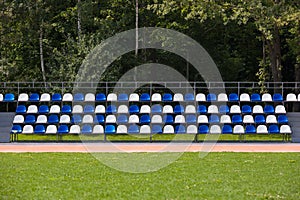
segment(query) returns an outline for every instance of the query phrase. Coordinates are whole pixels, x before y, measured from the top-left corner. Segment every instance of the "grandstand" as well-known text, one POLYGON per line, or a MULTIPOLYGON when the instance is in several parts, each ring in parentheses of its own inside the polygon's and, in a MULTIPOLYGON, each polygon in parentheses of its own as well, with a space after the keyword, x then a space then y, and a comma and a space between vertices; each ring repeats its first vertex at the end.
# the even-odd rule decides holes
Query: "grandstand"
POLYGON ((194 92, 187 90, 187 83, 172 83, 168 82, 162 83, 81 83, 36 83, 1 83, 2 94, 0 94, 0 99, 2 112, 1 117, 2 136, 6 135, 2 141, 18 141, 18 135, 56 135, 58 140, 62 141, 64 135, 103 135, 105 140, 107 135, 149 135, 149 141, 152 141, 152 136, 157 134, 168 135, 180 134, 193 135, 194 141, 198 141, 198 136, 208 134, 236 135, 241 141, 245 141, 245 135, 281 135, 283 141, 299 142, 300 137, 297 125, 297 120, 300 116, 297 112, 300 96, 297 92, 298 83, 266 83, 262 86, 257 83, 234 82, 214 83, 190 83, 194 92), (126 93, 126 88, 139 88, 132 93, 126 93), (80 84, 80 91, 87 91, 74 93, 73 86, 78 88, 80 84), (221 88, 227 93, 212 93, 221 88), (180 93, 173 93, 173 88, 180 89, 180 93), (260 92, 263 87, 264 93, 260 92))

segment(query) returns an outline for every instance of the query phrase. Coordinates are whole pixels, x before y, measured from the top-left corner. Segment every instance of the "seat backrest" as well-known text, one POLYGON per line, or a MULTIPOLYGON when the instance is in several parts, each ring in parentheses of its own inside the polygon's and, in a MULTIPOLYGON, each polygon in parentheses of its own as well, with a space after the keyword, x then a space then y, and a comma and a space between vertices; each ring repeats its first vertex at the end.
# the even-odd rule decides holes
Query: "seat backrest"
POLYGON ((158 104, 154 105, 152 105, 151 109, 151 113, 162 113, 162 106, 158 104))
POLYGON ((256 114, 263 114, 264 113, 263 109, 261 105, 255 105, 253 108, 253 113, 256 114))
POLYGON ((112 113, 116 113, 117 111, 117 109, 115 105, 108 105, 106 109, 106 113, 111 114, 112 113))
POLYGON ((86 124, 82 126, 81 131, 82 134, 91 134, 92 132, 92 126, 87 124, 86 124))
POLYGON ((36 105, 30 105, 29 107, 28 105, 27 113, 38 113, 38 109, 36 105))
POLYGON ((130 93, 129 100, 129 101, 134 102, 138 102, 140 99, 138 94, 136 93, 132 93, 131 95, 130 93))
POLYGON ((267 124, 270 123, 277 123, 277 120, 275 115, 268 115, 266 118, 266 122, 267 124))
POLYGON ((118 95, 118 101, 128 101, 129 100, 128 95, 129 94, 123 93, 122 93, 118 95))
POLYGON ((153 115, 151 119, 151 123, 162 123, 162 116, 160 115, 153 115))
POLYGON ((272 124, 274 125, 270 125, 268 131, 269 133, 274 134, 281 132, 280 131, 278 125, 272 124))
POLYGON ((91 93, 87 93, 86 95, 85 93, 85 97, 84 101, 87 102, 94 102, 95 100, 95 94, 91 93))
POLYGON ((266 122, 265 117, 264 115, 256 115, 255 118, 255 123, 260 124, 264 124, 266 122))
POLYGON ((240 114, 241 112, 240 106, 236 105, 232 105, 230 108, 230 113, 235 114, 240 114))
POLYGON ((186 133, 186 129, 184 125, 176 125, 175 128, 175 133, 179 134, 178 133, 180 134, 181 133, 186 133))
POLYGON ((283 125, 281 126, 280 127, 280 133, 291 134, 292 132, 292 131, 289 125, 283 125))
POLYGON ((219 113, 218 108, 216 105, 211 105, 209 106, 208 107, 208 112, 206 113, 215 113, 213 114, 219 113))
POLYGON ((196 123, 197 121, 196 115, 190 114, 188 115, 186 115, 186 123, 196 123))
POLYGON ((107 115, 106 118, 106 123, 116 123, 116 116, 114 115, 107 115))
POLYGON ((57 102, 62 101, 62 97, 61 94, 57 93, 55 93, 52 95, 52 99, 51 100, 55 102, 57 102))
POLYGON ((184 100, 187 101, 194 101, 195 99, 194 94, 192 93, 187 93, 186 95, 185 93, 185 97, 184 100))
POLYGON ((241 134, 245 133, 244 127, 241 125, 235 125, 233 131, 234 134, 241 134))
POLYGON ((240 101, 243 102, 249 102, 250 101, 250 97, 249 94, 245 93, 242 93, 240 96, 240 101))
POLYGON ((226 105, 220 105, 219 109, 219 113, 226 114, 230 112, 228 111, 230 111, 228 106, 226 105))
POLYGON ((150 113, 151 111, 150 106, 148 105, 142 105, 140 109, 140 113, 150 113))
POLYGON ((174 113, 177 114, 179 114, 184 113, 184 109, 183 105, 175 105, 174 109, 174 113))
POLYGON ((273 95, 273 101, 276 102, 282 102, 283 100, 283 98, 281 94, 277 93, 276 93, 274 94, 273 95))
POLYGON ((213 134, 220 134, 222 132, 220 126, 218 125, 212 125, 210 128, 210 133, 213 134))
POLYGON ((40 98, 40 101, 43 102, 48 102, 52 99, 51 98, 49 93, 43 93, 40 98))
POLYGON ((70 121, 70 116, 68 115, 62 115, 61 114, 59 123, 70 123, 71 119, 70 121))
POLYGON ((95 125, 93 128, 93 132, 91 133, 96 134, 103 134, 104 133, 104 129, 102 125, 95 125))
POLYGON ((93 105, 85 105, 84 108, 83 112, 86 113, 94 113, 95 111, 95 109, 93 105))
POLYGON ((256 133, 256 129, 254 125, 246 125, 245 132, 246 133, 251 134, 256 133))
POLYGON ((220 122, 219 117, 218 115, 213 115, 215 114, 209 116, 209 123, 219 123, 220 122))
POLYGON ((161 101, 162 99, 161 94, 157 93, 153 93, 155 94, 152 94, 151 101, 161 101))
POLYGON ((138 134, 139 132, 139 126, 138 126, 134 124, 130 125, 129 125, 128 129, 128 133, 133 134, 138 134))
POLYGON ((120 134, 124 134, 123 133, 125 134, 128 133, 127 128, 127 126, 123 125, 119 125, 118 124, 116 133, 120 134))
POLYGON ((105 106, 103 105, 97 105, 95 109, 95 113, 105 113, 105 106))
POLYGON ((143 124, 149 124, 151 120, 150 119, 150 115, 142 115, 140 118, 140 123, 143 124))
POLYGON ((36 117, 33 115, 27 115, 25 118, 25 119, 24 123, 27 124, 34 124, 36 121, 36 117))
POLYGON ((80 131, 80 126, 78 125, 72 125, 70 128, 70 129, 69 133, 72 134, 80 134, 81 130, 80 131))
POLYGON ((222 128, 222 133, 225 134, 232 134, 233 133, 233 129, 232 129, 231 125, 224 125, 222 128))
POLYGON ((82 105, 74 105, 72 111, 72 113, 79 114, 83 113, 83 109, 82 105))
POLYGON ((277 119, 278 121, 278 123, 283 124, 288 123, 288 117, 285 115, 278 115, 277 119))
POLYGON ((209 133, 209 127, 206 125, 200 125, 198 129, 198 132, 201 134, 205 134, 209 133))
POLYGON ((46 129, 46 132, 44 133, 49 134, 56 134, 57 132, 57 127, 54 125, 48 125, 46 129))
POLYGON ((251 114, 252 112, 252 107, 248 105, 243 105, 242 108, 242 113, 245 114, 251 114))
POLYGON ((107 96, 107 101, 115 101, 113 102, 117 101, 117 94, 113 93, 109 93, 107 96))
POLYGON ((176 93, 175 95, 174 93, 173 101, 177 101, 180 102, 184 101, 183 95, 180 93, 176 93))
POLYGON ((58 116, 54 114, 53 114, 49 116, 48 117, 48 123, 51 124, 57 124, 59 121, 58 116))
POLYGON ((198 105, 197 108, 197 113, 200 114, 206 114, 207 112, 207 107, 204 105, 198 105))
POLYGON ((254 102, 260 102, 261 101, 261 97, 260 94, 256 93, 252 93, 254 94, 251 94, 251 101, 254 102))
POLYGON ((30 134, 34 133, 34 130, 32 125, 25 125, 23 128, 23 129, 22 133, 25 134, 30 134))
POLYGON ((71 122, 73 123, 77 123, 75 124, 80 123, 82 122, 82 118, 81 115, 77 114, 73 114, 71 118, 71 122))
POLYGON ((143 93, 142 95, 141 93, 140 100, 140 101, 145 102, 146 101, 150 101, 150 95, 147 93, 143 93))
POLYGON ((142 125, 140 129, 140 133, 143 134, 150 134, 151 133, 151 129, 149 125, 142 125))
POLYGON ((16 99, 15 98, 14 94, 10 93, 6 94, 5 93, 4 100, 6 102, 12 102, 16 99))
POLYGON ((241 115, 232 115, 232 123, 237 124, 238 124, 243 122, 242 117, 241 115))
POLYGON ((232 93, 230 94, 229 95, 229 101, 231 102, 235 102, 239 101, 239 98, 237 94, 236 93, 232 93))
POLYGON ((271 105, 266 105, 264 108, 264 113, 267 114, 273 114, 274 112, 274 107, 271 105))
POLYGON ((139 123, 139 119, 138 115, 130 115, 129 118, 129 123, 139 123))
POLYGON ((164 93, 162 99, 162 101, 167 102, 173 101, 173 98, 172 94, 168 93, 164 93))
POLYGON ((73 101, 76 102, 83 102, 84 100, 84 94, 80 93, 78 93, 74 94, 74 96, 73 101))
POLYGON ((151 132, 156 134, 157 133, 162 133, 163 132, 162 129, 161 125, 158 125, 156 124, 152 126, 152 128, 151 132))
POLYGON ((52 105, 50 108, 49 114, 50 113, 58 113, 56 114, 60 113, 60 106, 56 105, 52 105))
POLYGON ((219 93, 221 94, 218 94, 218 101, 221 102, 227 102, 228 101, 228 97, 227 94, 223 93, 219 93))
POLYGON ((29 99, 29 97, 27 93, 21 93, 18 98, 18 101, 21 102, 27 102, 29 99))
POLYGON ((121 113, 128 113, 128 109, 127 105, 121 105, 118 107, 118 111, 116 112, 121 113))
POLYGON ((68 114, 72 113, 72 109, 70 105, 63 105, 61 111, 62 114, 68 114))
POLYGON ((174 117, 171 115, 164 115, 163 118, 163 122, 167 124, 172 124, 174 121, 174 117))
POLYGON ((105 122, 105 118, 104 115, 100 114, 96 114, 94 117, 94 122, 95 124, 100 123, 101 124, 105 122))
POLYGON ((136 114, 140 112, 139 106, 137 105, 131 105, 129 108, 129 113, 132 114, 136 114))
POLYGON ((206 98, 205 94, 201 93, 198 93, 196 96, 196 101, 199 102, 206 102, 206 98))
POLYGON ((165 127, 164 125, 163 132, 164 133, 169 134, 173 134, 175 131, 173 126, 171 125, 166 125, 165 127))
POLYGON ((65 93, 63 96, 62 101, 72 102, 73 100, 73 95, 70 93, 65 93))
POLYGON ((34 129, 34 133, 37 134, 44 134, 46 130, 45 129, 44 125, 36 125, 34 129))
POLYGON ((197 126, 195 125, 189 125, 187 128, 186 133, 191 134, 197 134, 198 132, 197 126))
POLYGON ((105 128, 105 134, 115 134, 116 132, 116 127, 113 125, 106 125, 105 128))
POLYGON ((277 105, 275 108, 275 113, 278 114, 285 114, 286 112, 286 110, 284 106, 282 105, 277 105))
POLYGON ((286 100, 286 101, 295 102, 297 102, 297 98, 295 94, 293 93, 289 93, 288 95, 287 93, 286 100))
POLYGON ((220 123, 231 123, 231 119, 229 115, 222 115, 220 119, 220 123))
POLYGON ((22 115, 15 115, 13 122, 15 124, 19 124, 24 123, 24 116, 22 115))
POLYGON ((49 113, 49 109, 48 105, 41 105, 40 104, 38 113, 42 114, 46 114, 49 113))
POLYGON ((173 107, 170 105, 165 105, 163 108, 163 113, 173 113, 173 107))
POLYGON ((262 95, 262 101, 265 102, 271 102, 272 101, 272 97, 271 94, 267 93, 266 93, 262 95))
POLYGON ((182 115, 176 115, 175 118, 175 123, 185 123, 185 117, 182 115))
POLYGON ((268 129, 267 129, 266 125, 258 125, 256 133, 257 132, 259 134, 264 133, 262 134, 268 133, 268 129))
POLYGON ((207 95, 207 101, 210 102, 218 100, 217 99, 216 94, 210 93, 207 95))
POLYGON ((66 125, 60 125, 57 130, 57 133, 61 134, 65 134, 69 133, 69 127, 66 125))
POLYGON ((196 109, 194 105, 187 105, 185 111, 185 113, 191 114, 195 114, 196 113, 196 109))
POLYGON ((106 100, 106 95, 103 93, 98 93, 97 95, 96 93, 95 101, 100 102, 105 102, 106 100))
POLYGON ((197 121, 199 124, 207 124, 208 122, 208 117, 205 115, 199 115, 197 121))
POLYGON ((27 109, 25 105, 18 105, 16 109, 16 113, 19 114, 25 114, 27 111, 27 109))
POLYGON ((119 115, 117 118, 117 123, 122 124, 127 123, 128 122, 128 118, 127 115, 121 114, 123 115, 119 115))
POLYGON ((252 115, 245 115, 243 118, 243 123, 254 123, 254 120, 252 115))
POLYGON ((47 119, 46 115, 39 115, 37 118, 36 123, 45 123, 46 124, 47 123, 47 119))

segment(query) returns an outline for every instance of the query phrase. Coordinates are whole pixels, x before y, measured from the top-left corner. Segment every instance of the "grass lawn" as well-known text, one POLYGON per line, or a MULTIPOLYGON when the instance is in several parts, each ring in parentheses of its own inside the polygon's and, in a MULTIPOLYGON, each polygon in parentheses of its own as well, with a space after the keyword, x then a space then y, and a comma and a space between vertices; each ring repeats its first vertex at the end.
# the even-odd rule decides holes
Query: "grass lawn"
MULTIPOLYGON (((90 154, 78 153, 0 153, 0 160, 0 199, 239 199, 300 199, 300 153, 211 153, 203 159, 199 159, 199 153, 184 153, 182 157, 167 167, 153 173, 135 174, 117 171, 102 164, 90 154)), ((108 153, 104 156, 110 156, 116 163, 122 154, 108 153)), ((138 157, 152 153, 137 153, 138 157)), ((160 156, 153 153, 154 156, 160 156)))

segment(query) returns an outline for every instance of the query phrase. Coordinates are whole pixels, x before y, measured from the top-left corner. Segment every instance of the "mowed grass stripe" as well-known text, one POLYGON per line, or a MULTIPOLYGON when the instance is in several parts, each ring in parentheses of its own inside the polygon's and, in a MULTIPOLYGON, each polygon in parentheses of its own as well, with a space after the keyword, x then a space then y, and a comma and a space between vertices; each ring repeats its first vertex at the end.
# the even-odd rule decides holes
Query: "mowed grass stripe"
MULTIPOLYGON (((199 153, 185 153, 176 161, 167 167, 153 173, 136 174, 121 172, 104 165, 90 154, 78 153, 0 153, 0 164, 0 199, 299 199, 300 193, 300 153, 211 153, 203 159, 199 158, 199 153)), ((122 155, 114 153, 107 153, 106 157, 110 156, 116 163, 122 155)), ((150 153, 137 153, 139 157, 150 153)))

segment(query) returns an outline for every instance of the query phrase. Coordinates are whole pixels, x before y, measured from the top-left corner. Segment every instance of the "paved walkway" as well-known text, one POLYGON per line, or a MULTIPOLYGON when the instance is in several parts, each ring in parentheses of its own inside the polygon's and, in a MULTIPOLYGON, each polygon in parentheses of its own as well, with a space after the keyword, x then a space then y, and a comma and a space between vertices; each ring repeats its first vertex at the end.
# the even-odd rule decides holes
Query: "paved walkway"
POLYGON ((77 143, 0 143, 0 152, 14 152, 18 153, 25 152, 81 152, 85 153, 90 152, 300 152, 300 143, 219 143, 215 144, 209 143, 201 144, 203 143, 194 143, 190 144, 184 143, 89 143, 85 144, 77 143))

